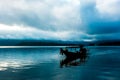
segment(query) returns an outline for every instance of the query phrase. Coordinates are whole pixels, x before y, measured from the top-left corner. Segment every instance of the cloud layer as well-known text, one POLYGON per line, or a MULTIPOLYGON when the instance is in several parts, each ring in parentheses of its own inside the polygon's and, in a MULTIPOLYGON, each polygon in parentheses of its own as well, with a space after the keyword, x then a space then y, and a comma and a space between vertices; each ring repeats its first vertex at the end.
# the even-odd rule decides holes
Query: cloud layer
POLYGON ((65 0, 67 1, 62 0, 58 1, 54 0, 34 0, 36 1, 29 0, 31 1, 23 0, 13 0, 12 2, 9 0, 2 0, 0 4, 0 12, 3 12, 0 15, 1 19, 0 22, 10 24, 21 24, 33 27, 36 27, 45 30, 69 30, 69 27, 73 29, 79 28, 77 27, 81 22, 79 11, 79 0, 65 0), (65 27, 62 27, 63 26, 65 27))
POLYGON ((72 40, 77 41, 84 40, 88 41, 100 39, 104 38, 107 39, 113 39, 109 36, 113 36, 114 39, 120 39, 120 38, 117 38, 117 36, 120 32, 120 9, 119 11, 120 4, 119 6, 120 1, 118 0, 83 0, 58 0, 60 1, 54 0, 18 0, 13 0, 11 3, 11 0, 1 0, 0 3, 0 38, 3 39, 41 39, 68 40, 72 40))

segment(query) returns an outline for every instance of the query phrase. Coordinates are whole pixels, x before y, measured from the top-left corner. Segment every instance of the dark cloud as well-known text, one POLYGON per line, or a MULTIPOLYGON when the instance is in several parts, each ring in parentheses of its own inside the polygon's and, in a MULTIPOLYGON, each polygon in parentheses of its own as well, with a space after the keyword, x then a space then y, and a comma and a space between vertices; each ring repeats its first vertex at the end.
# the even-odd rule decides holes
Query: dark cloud
MULTIPOLYGON (((120 18, 116 19, 113 19, 118 15, 113 15, 113 18, 108 18, 107 14, 106 16, 103 15, 105 14, 100 14, 97 9, 96 7, 97 5, 95 1, 97 0, 93 1, 90 1, 88 0, 88 2, 87 4, 84 0, 83 2, 82 9, 81 8, 81 13, 82 19, 85 25, 84 27, 86 28, 86 33, 94 35, 100 34, 98 35, 102 34, 100 35, 105 34, 117 33, 120 32, 120 18), (105 17, 101 17, 102 16, 103 16, 105 17)), ((110 12, 108 15, 111 14, 110 12)), ((117 14, 117 11, 116 12, 117 14)), ((119 18, 119 15, 118 16, 119 18)))
POLYGON ((120 32, 120 23, 118 22, 95 22, 93 23, 89 23, 89 26, 87 28, 87 33, 92 34, 103 34, 116 33, 120 32))

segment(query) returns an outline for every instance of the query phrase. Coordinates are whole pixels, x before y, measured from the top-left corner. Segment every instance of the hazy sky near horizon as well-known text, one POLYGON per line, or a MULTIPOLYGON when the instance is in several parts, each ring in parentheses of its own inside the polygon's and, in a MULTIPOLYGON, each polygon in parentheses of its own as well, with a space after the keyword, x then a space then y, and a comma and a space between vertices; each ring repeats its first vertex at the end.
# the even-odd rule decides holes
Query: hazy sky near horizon
POLYGON ((32 39, 39 40, 43 39, 48 40, 64 40, 81 41, 85 41, 104 40, 120 40, 120 8, 120 0, 11 0, 0 0, 0 39, 32 39))

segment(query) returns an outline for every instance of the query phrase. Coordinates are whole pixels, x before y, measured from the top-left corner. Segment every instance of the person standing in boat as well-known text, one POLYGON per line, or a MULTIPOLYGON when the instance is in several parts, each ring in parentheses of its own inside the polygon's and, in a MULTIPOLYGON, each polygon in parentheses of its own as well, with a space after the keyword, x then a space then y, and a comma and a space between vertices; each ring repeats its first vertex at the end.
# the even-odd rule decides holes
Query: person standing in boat
POLYGON ((81 45, 80 48, 80 52, 79 50, 80 56, 81 61, 85 61, 85 60, 87 53, 87 49, 83 47, 85 46, 81 45))

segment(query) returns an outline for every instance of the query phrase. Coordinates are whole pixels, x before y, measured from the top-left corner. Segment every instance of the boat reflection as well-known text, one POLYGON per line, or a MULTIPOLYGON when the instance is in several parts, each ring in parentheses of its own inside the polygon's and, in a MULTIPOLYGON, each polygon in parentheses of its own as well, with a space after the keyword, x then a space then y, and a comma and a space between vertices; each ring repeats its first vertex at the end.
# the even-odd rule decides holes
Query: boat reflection
POLYGON ((83 64, 86 63, 86 62, 88 58, 88 56, 87 56, 83 59, 76 58, 76 60, 74 57, 74 60, 68 57, 66 57, 60 61, 60 68, 72 66, 78 66, 83 64))

